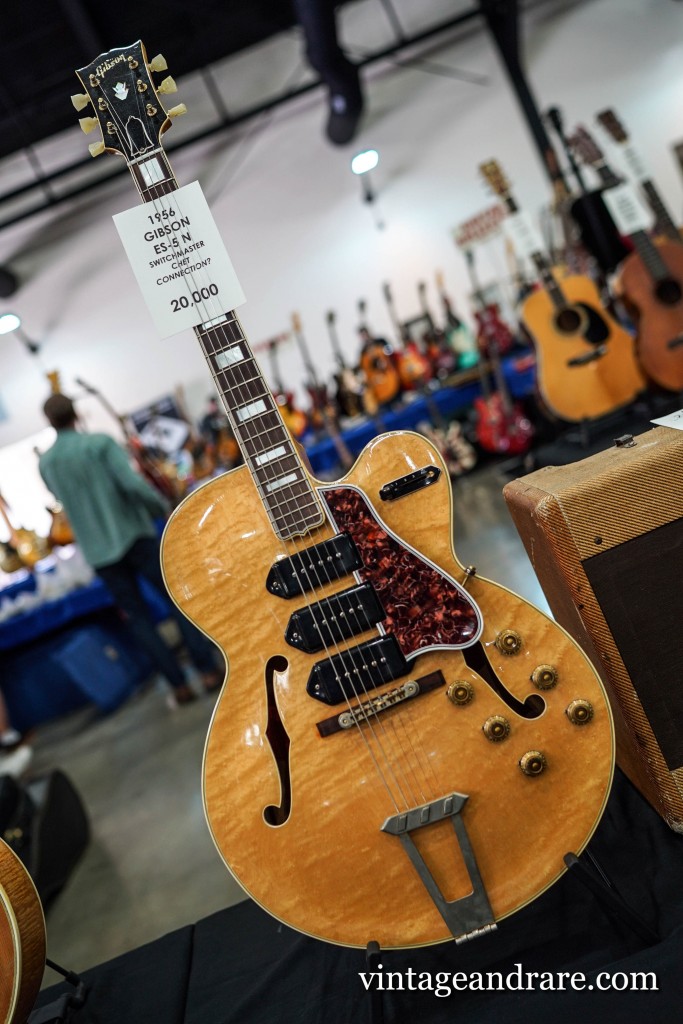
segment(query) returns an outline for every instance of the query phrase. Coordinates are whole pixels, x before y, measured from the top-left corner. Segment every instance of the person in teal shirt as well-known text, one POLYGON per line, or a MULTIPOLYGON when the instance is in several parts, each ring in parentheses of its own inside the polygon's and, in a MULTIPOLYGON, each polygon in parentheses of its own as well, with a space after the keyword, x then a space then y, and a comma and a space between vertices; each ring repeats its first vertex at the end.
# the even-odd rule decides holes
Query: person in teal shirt
MULTIPOLYGON (((111 436, 101 433, 86 434, 77 430, 77 414, 71 399, 61 394, 54 394, 44 403, 43 410, 49 422, 57 431, 56 443, 39 457, 39 471, 47 487, 63 506, 78 544, 86 560, 105 583, 118 607, 125 613, 129 627, 139 643, 171 685, 178 703, 187 704, 196 696, 172 650, 160 636, 140 587, 139 576, 144 577, 164 595, 165 590, 160 562, 160 547, 155 520, 166 517, 169 510, 165 499, 133 470, 124 451, 111 436)), ((178 624, 185 644, 207 690, 217 689, 222 682, 213 645, 173 605, 171 614, 178 624)))

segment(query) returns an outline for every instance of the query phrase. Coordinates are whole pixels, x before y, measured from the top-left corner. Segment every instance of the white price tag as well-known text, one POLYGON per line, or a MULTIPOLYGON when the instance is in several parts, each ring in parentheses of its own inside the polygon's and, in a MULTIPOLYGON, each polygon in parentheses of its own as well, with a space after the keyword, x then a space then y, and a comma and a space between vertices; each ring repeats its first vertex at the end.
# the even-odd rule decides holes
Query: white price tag
POLYGON ((652 424, 660 425, 680 430, 683 430, 683 409, 677 411, 661 417, 651 420, 652 424))
POLYGON ((642 230, 648 230, 653 226, 654 216, 632 184, 625 183, 615 187, 605 190, 602 194, 606 204, 620 233, 627 236, 642 230))
POLYGON ((160 336, 168 337, 188 328, 210 321, 244 303, 245 297, 199 183, 193 182, 165 196, 114 216, 114 221, 134 273, 160 336))
POLYGON ((531 217, 525 210, 512 215, 506 219, 503 225, 504 232, 514 245, 515 251, 519 257, 531 257, 535 254, 544 252, 544 245, 538 229, 531 217))

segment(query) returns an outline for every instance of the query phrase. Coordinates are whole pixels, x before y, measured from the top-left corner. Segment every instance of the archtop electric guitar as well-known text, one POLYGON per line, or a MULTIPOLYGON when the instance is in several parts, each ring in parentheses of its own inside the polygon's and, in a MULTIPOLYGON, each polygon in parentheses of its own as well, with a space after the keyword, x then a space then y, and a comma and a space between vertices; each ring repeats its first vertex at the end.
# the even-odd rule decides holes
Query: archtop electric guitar
MULTIPOLYGON (((452 490, 442 460, 424 436, 397 432, 374 439, 342 480, 323 485, 308 473, 278 412, 235 313, 207 309, 195 330, 243 452, 245 465, 201 486, 172 514, 163 539, 163 569, 177 606, 225 651, 231 670, 214 712, 204 758, 204 798, 209 827, 226 864, 249 894, 274 916, 303 932, 343 945, 405 947, 484 934, 547 888, 564 872, 564 854, 582 850, 595 829, 609 791, 613 762, 613 723, 600 680, 582 651, 564 630, 522 598, 462 567, 452 549, 452 490)), ((145 53, 140 43, 102 55, 78 73, 105 131, 106 148, 126 156, 143 201, 161 210, 178 187, 158 139, 169 123, 154 87, 145 53), (144 129, 137 128, 134 154, 123 129, 134 118, 144 129)))

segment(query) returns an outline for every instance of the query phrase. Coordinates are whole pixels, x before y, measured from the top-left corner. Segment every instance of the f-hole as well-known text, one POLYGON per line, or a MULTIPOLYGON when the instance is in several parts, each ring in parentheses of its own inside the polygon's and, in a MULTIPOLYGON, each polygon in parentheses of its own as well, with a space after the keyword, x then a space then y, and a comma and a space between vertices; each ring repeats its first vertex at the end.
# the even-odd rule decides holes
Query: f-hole
POLYGON ((486 655, 484 647, 478 642, 463 650, 463 656, 468 667, 480 675, 493 690, 507 705, 513 711, 520 716, 527 719, 534 719, 540 716, 546 708, 546 702, 540 694, 530 694, 523 703, 507 690, 495 673, 486 655))
POLYGON ((290 815, 291 805, 291 784, 289 766, 289 756, 290 740, 280 716, 275 699, 275 675, 286 672, 288 665, 287 659, 279 655, 270 659, 266 665, 265 676, 268 710, 266 737, 271 748, 280 779, 281 799, 280 805, 267 805, 263 813, 265 821, 270 825, 277 826, 284 824, 290 815))

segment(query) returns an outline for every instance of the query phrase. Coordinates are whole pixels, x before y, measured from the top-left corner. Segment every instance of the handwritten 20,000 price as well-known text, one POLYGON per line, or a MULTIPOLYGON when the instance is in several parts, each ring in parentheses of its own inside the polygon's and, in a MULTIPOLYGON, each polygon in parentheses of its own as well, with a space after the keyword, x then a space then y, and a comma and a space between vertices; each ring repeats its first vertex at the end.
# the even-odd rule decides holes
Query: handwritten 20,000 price
POLYGON ((198 304, 218 295, 218 287, 213 283, 195 290, 190 293, 171 300, 171 306, 173 313, 186 308, 191 305, 198 304))

